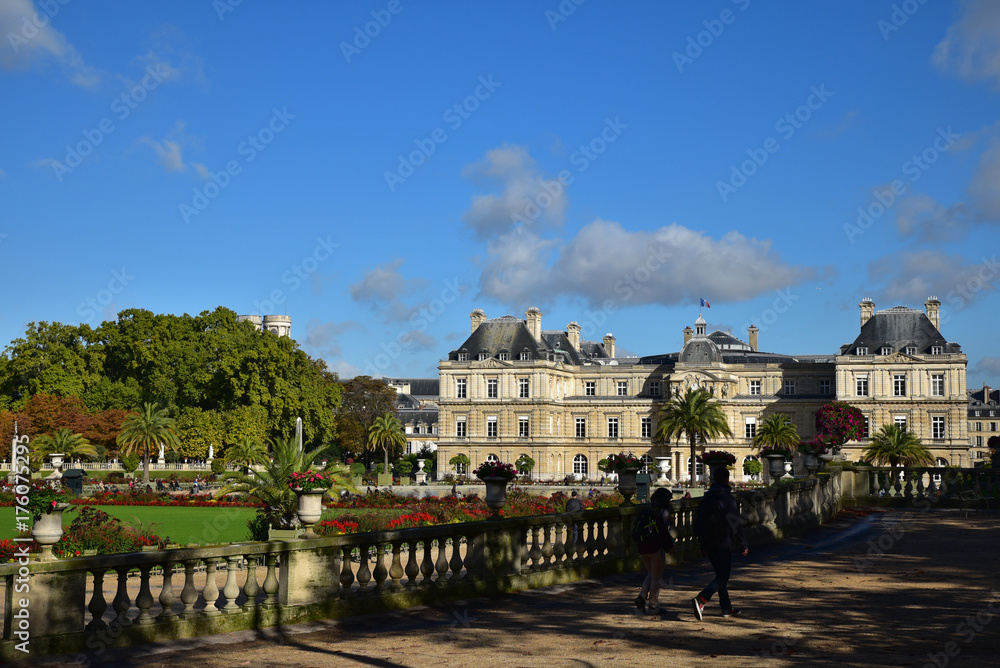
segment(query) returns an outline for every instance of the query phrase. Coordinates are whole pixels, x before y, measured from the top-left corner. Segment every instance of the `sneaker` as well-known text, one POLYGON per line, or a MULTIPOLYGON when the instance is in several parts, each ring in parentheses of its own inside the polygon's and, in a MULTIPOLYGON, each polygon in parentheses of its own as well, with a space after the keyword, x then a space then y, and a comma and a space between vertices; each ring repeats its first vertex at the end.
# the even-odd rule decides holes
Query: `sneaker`
POLYGON ((649 607, 645 611, 647 615, 656 615, 660 614, 662 610, 658 603, 649 607))
POLYGON ((742 613, 741 609, 733 608, 729 610, 722 613, 722 617, 739 617, 742 613))
POLYGON ((691 601, 695 614, 700 622, 703 620, 703 611, 705 603, 701 601, 700 597, 694 597, 691 601))
POLYGON ((636 607, 642 612, 646 612, 646 603, 644 598, 641 595, 636 597, 635 602, 636 607))

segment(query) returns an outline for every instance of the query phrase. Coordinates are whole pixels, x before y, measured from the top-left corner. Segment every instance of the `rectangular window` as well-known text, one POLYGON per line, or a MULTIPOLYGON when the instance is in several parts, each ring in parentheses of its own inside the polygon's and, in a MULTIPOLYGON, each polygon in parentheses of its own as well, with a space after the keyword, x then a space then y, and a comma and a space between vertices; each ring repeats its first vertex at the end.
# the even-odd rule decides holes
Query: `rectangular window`
POLYGON ((650 396, 656 397, 660 396, 660 381, 650 381, 649 386, 650 396))
POLYGON ((510 359, 510 354, 507 352, 500 352, 499 357, 500 361, 509 361, 510 359))
POLYGON ((519 354, 519 361, 528 361, 530 358, 530 354, 527 352, 522 352, 520 353, 519 354))
POLYGON ((608 418, 608 438, 618 438, 619 430, 619 421, 617 417, 608 418))
POLYGON ((484 352, 480 352, 477 356, 477 360, 480 361, 485 361, 488 357, 488 353, 484 352))
POLYGON ((796 391, 796 385, 794 380, 786 380, 784 383, 784 395, 795 395, 796 391))
POLYGON ((869 438, 869 418, 865 415, 863 419, 863 424, 861 436, 862 439, 866 439, 869 438))
POLYGON ((469 354, 467 353, 458 353, 457 361, 468 361, 469 359, 469 354))
POLYGON ((586 418, 578 417, 575 420, 575 434, 577 438, 586 438, 586 418))
POLYGON ((644 417, 640 423, 642 430, 642 438, 653 438, 653 418, 644 417))
POLYGON ((467 398, 467 382, 465 378, 460 378, 456 380, 456 397, 460 399, 467 398))
POLYGON ((498 432, 498 425, 496 417, 488 417, 487 420, 487 438, 497 438, 498 432))
POLYGON ((617 387, 617 396, 627 396, 628 390, 628 381, 617 381, 616 385, 617 387))
POLYGON ((906 416, 894 416, 894 424, 898 427, 903 431, 906 431, 907 424, 907 420, 906 416))
POLYGON ((521 416, 518 420, 518 435, 522 438, 526 438, 530 436, 529 419, 527 416, 521 416))
POLYGON ((856 355, 860 356, 864 356, 868 354, 868 348, 866 347, 859 346, 856 350, 856 355))
POLYGON ((882 355, 889 355, 892 353, 892 349, 888 347, 882 347, 880 353, 882 355))
POLYGON ((831 395, 831 381, 827 380, 819 380, 819 391, 820 395, 831 395))
POLYGON ((858 376, 856 379, 856 396, 869 396, 869 391, 868 378, 866 374, 865 376, 858 376))
POLYGON ((467 433, 466 428, 467 424, 465 418, 458 418, 456 421, 456 438, 465 438, 467 433))
POLYGON ((906 354, 911 355, 916 355, 917 351, 916 347, 908 346, 905 350, 906 354))
POLYGON ((750 380, 749 383, 750 395, 756 396, 761 394, 761 380, 750 380))
POLYGON ((944 417, 932 417, 932 439, 943 439, 945 436, 945 422, 944 417))
POLYGON ((596 382, 592 381, 586 381, 585 384, 585 396, 596 396, 596 382))
POLYGON ((981 422, 976 422, 975 425, 975 431, 983 431, 983 423, 981 422))
POLYGON ((995 432, 997 431, 997 423, 995 422, 991 422, 990 425, 990 431, 995 432))
POLYGON ((944 396, 944 374, 934 374, 931 378, 931 386, 932 384, 931 392, 932 396, 944 396))
POLYGON ((931 354, 935 355, 939 355, 942 354, 943 348, 942 346, 932 346, 931 349, 931 354))
POLYGON ((498 379, 487 379, 487 398, 492 398, 494 399, 498 397, 498 379))
POLYGON ((529 398, 529 379, 525 378, 522 378, 518 380, 519 386, 519 398, 529 398))
POLYGON ((745 417, 745 438, 751 439, 755 437, 756 433, 756 417, 745 417))
POLYGON ((975 443, 976 447, 983 447, 983 437, 981 436, 976 436, 975 439, 975 443))
POLYGON ((893 396, 900 397, 906 396, 906 378, 905 374, 893 374, 893 396))

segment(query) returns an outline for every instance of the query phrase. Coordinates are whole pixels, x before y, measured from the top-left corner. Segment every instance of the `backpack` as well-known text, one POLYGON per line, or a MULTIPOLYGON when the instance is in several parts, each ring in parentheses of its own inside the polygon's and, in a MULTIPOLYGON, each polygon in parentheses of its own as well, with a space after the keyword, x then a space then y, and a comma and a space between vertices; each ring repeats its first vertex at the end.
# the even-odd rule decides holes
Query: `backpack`
POLYGON ((655 506, 644 508, 641 510, 636 520, 632 533, 632 540, 642 545, 656 544, 660 542, 660 530, 657 522, 656 513, 661 510, 655 506))

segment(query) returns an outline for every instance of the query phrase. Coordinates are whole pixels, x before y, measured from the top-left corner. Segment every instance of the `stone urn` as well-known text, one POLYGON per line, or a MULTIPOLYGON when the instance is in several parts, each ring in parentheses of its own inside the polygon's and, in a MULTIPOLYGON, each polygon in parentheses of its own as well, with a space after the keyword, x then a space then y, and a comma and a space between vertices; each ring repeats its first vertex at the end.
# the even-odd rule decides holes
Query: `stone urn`
POLYGON ((820 465, 819 459, 817 455, 809 454, 803 454, 803 465, 806 471, 809 476, 814 476, 820 465))
POLYGON ((793 477, 793 461, 786 459, 783 464, 784 474, 789 477, 793 477))
POLYGON ((637 490, 636 478, 639 468, 630 468, 617 471, 618 479, 618 491, 623 495, 623 505, 631 505, 630 498, 636 494, 637 490))
POLYGON ((784 474, 784 467, 785 457, 781 454, 767 454, 766 458, 768 462, 768 471, 772 482, 777 482, 784 474))
POLYGON ((505 506, 507 498, 507 485, 509 481, 506 477, 491 477, 481 478, 486 486, 486 495, 485 499, 486 505, 493 511, 489 519, 500 519, 499 511, 505 506))
POLYGON ((656 484, 661 485, 665 485, 669 483, 670 461, 670 457, 665 456, 663 457, 655 457, 657 472, 658 470, 658 476, 656 484))
POLYGON ((300 488, 293 489, 298 498, 298 509, 297 513, 304 530, 301 537, 308 538, 314 538, 319 535, 312 531, 312 526, 321 520, 322 515, 324 494, 329 490, 325 489, 304 490, 300 488))
POLYGON ((38 561, 55 561, 56 558, 53 553, 53 546, 58 543, 63 534, 62 521, 63 512, 70 507, 70 503, 57 503, 51 511, 35 516, 32 529, 32 535, 35 540, 42 548, 38 561))

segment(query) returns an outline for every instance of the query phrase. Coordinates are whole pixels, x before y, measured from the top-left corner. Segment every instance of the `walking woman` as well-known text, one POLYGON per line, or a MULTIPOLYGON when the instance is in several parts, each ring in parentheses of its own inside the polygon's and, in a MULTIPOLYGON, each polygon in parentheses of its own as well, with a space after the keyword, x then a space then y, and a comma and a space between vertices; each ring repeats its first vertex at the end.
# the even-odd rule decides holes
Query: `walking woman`
POLYGON ((640 611, 650 614, 660 613, 659 598, 661 581, 665 567, 665 553, 673 551, 674 539, 671 533, 672 518, 669 506, 672 499, 671 490, 659 487, 650 498, 651 508, 644 509, 640 514, 632 536, 638 541, 638 552, 648 573, 634 602, 640 611))

